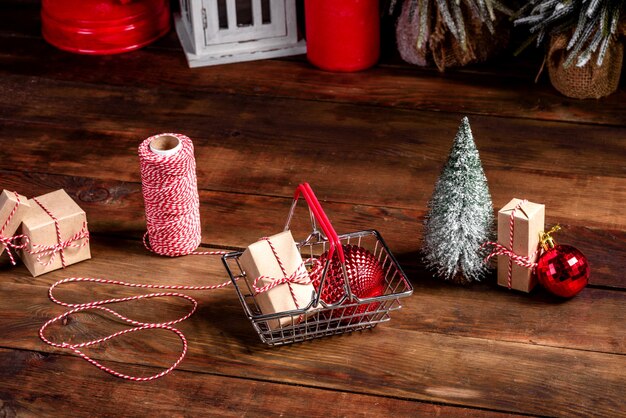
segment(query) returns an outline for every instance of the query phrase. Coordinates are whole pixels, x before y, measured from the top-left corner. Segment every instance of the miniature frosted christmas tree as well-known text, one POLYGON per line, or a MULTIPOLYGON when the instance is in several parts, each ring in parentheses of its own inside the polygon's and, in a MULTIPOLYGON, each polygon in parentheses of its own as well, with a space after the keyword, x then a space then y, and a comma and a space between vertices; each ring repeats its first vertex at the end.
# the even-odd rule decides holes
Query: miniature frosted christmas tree
POLYGON ((468 118, 464 117, 461 123, 448 159, 438 179, 429 204, 429 211, 425 223, 423 245, 422 249, 427 267, 434 270, 439 277, 457 282, 464 283, 479 280, 484 276, 488 268, 483 260, 487 252, 480 247, 484 242, 492 240, 494 219, 492 202, 487 182, 481 163, 478 151, 474 142, 468 118))

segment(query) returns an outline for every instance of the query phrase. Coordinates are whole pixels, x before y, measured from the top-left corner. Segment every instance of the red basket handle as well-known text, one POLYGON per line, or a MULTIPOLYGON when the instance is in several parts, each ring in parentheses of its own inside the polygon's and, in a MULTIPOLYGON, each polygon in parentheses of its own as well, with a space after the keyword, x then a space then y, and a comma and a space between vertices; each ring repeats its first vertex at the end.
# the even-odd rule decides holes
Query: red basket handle
POLYGON ((329 259, 331 258, 335 250, 336 250, 342 264, 345 264, 345 259, 344 252, 337 234, 320 204, 312 189, 308 183, 301 183, 296 189, 294 195, 294 201, 292 208, 286 227, 288 227, 296 203, 300 195, 304 197, 315 219, 320 225, 322 230, 329 241, 329 259))

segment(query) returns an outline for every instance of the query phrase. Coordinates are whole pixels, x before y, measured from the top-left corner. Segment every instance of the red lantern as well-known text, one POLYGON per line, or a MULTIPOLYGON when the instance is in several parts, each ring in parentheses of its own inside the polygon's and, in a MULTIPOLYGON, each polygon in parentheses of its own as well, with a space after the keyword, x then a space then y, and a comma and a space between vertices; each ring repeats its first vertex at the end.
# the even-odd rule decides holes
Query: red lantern
POLYGON ((305 0, 305 17, 306 27, 307 57, 312 64, 324 70, 344 72, 359 71, 373 66, 378 61, 380 50, 380 20, 378 0, 305 0))
POLYGON ((141 48, 170 31, 170 19, 169 0, 43 0, 41 13, 42 21, 42 32, 45 40, 58 48, 72 52, 86 54, 116 54, 141 48))

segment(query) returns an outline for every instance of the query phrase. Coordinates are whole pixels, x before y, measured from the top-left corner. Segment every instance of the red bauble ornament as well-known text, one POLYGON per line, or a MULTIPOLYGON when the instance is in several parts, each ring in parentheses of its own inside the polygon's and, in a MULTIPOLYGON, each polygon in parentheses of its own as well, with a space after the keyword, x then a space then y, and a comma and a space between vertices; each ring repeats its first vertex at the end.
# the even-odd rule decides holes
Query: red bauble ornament
MULTIPOLYGON (((380 296, 384 294, 385 286, 385 274, 382 266, 375 256, 365 248, 353 245, 343 245, 346 267, 346 271, 351 291, 355 296, 362 299, 380 296)), ((310 273, 316 291, 321 292, 321 299, 328 304, 335 304, 345 295, 344 278, 341 262, 335 256, 330 263, 322 290, 320 286, 324 267, 328 258, 328 251, 320 256, 319 261, 310 273)), ((343 309, 337 309, 333 310, 332 316, 349 316, 375 310, 380 303, 373 303, 343 309)), ((345 304, 350 304, 351 300, 346 300, 345 304)))
MULTIPOLYGON (((538 280, 542 286, 552 293, 558 296, 568 298, 572 297, 577 294, 587 285, 590 271, 588 262, 585 256, 578 250, 572 246, 555 244, 549 232, 542 237, 542 243, 544 250, 537 263, 536 271, 538 280)), ((559 230, 557 226, 553 231, 559 230)))

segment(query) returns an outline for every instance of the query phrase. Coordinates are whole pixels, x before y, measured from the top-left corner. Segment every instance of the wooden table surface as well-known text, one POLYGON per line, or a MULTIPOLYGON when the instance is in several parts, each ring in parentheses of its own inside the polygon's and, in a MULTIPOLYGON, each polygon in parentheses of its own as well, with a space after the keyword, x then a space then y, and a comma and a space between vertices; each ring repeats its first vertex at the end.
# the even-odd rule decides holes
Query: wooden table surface
MULTIPOLYGON (((141 51, 115 56, 77 56, 57 50, 41 40, 37 1, 11 0, 0 3, 0 187, 33 197, 62 187, 87 211, 93 259, 33 279, 23 265, 11 266, 5 254, 0 261, 0 416, 78 415, 193 416, 463 416, 540 415, 626 416, 626 209, 626 91, 596 102, 566 99, 551 88, 545 77, 533 85, 536 67, 511 61, 440 74, 390 62, 357 74, 335 74, 315 70, 303 58, 262 61, 189 70, 174 33, 141 51), (249 323, 232 288, 194 294, 200 304, 198 312, 179 326, 189 340, 189 353, 176 371, 157 381, 137 384, 110 376, 69 353, 44 345, 37 335, 42 323, 65 310, 47 299, 47 290, 51 283, 71 275, 170 284, 216 284, 228 279, 218 257, 161 257, 148 253, 140 243, 145 224, 136 146, 145 138, 158 132, 179 132, 190 136, 195 143, 204 248, 237 249, 282 228, 296 184, 310 181, 339 233, 378 228, 405 269, 416 291, 390 321, 372 330, 276 348, 263 346, 249 323), (587 254, 592 270, 589 286, 575 298, 563 302, 540 289, 526 295, 497 287, 494 276, 465 288, 435 280, 423 269, 419 254, 425 207, 463 115, 469 115, 496 209, 515 196, 546 204, 546 224, 561 223, 560 242, 573 245, 587 254)), ((133 334, 87 351, 90 355, 121 371, 143 375, 154 374, 175 359, 181 345, 174 335, 155 331, 133 334)), ((53 332, 77 342, 123 328, 95 313, 73 315, 53 332)), ((171 299, 128 303, 119 309, 139 319, 168 319, 184 312, 187 306, 171 299)), ((75 302, 136 292, 72 285, 59 293, 75 302)))

